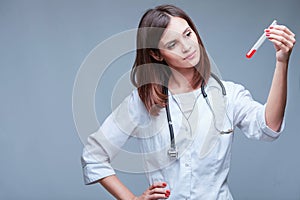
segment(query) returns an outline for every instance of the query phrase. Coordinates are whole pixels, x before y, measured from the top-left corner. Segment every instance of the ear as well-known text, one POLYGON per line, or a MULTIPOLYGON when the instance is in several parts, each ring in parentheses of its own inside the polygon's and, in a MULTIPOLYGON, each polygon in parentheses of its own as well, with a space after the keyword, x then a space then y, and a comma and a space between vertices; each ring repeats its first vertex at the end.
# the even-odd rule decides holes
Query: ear
POLYGON ((159 61, 163 61, 163 57, 161 56, 159 52, 155 52, 152 50, 150 50, 150 54, 155 60, 159 61))

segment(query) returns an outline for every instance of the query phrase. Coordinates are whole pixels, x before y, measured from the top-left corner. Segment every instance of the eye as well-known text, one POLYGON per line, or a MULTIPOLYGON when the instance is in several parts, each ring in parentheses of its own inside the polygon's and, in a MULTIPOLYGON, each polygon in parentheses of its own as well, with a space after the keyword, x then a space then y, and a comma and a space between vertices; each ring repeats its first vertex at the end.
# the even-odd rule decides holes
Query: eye
POLYGON ((167 45, 168 50, 169 49, 173 49, 175 47, 176 43, 175 41, 170 43, 167 45))
POLYGON ((192 31, 188 31, 186 34, 187 37, 190 37, 192 33, 192 31))

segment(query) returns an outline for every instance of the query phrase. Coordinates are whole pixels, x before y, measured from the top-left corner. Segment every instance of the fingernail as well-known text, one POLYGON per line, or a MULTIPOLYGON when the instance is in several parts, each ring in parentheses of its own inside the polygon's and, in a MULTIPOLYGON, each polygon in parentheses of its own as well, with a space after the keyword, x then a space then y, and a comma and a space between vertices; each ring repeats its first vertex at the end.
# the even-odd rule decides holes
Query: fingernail
POLYGON ((269 35, 271 34, 266 34, 267 37, 271 36, 269 35))
POLYGON ((266 29, 265 32, 270 32, 270 30, 268 29, 266 29))
POLYGON ((269 29, 273 29, 273 26, 270 26, 269 29))
POLYGON ((166 194, 170 194, 170 190, 166 190, 166 194))
POLYGON ((162 183, 162 184, 164 187, 168 185, 166 183, 162 183))
POLYGON ((171 195, 167 193, 166 192, 165 197, 169 197, 171 195))

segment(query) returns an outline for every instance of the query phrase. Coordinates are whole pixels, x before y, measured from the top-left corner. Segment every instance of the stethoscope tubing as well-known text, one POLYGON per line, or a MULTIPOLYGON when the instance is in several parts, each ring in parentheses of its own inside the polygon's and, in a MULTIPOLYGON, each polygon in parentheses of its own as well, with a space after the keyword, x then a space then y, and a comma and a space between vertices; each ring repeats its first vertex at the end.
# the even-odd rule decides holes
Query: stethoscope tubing
MULTIPOLYGON (((166 112, 168 124, 170 135, 170 148, 168 152, 168 154, 171 158, 172 157, 178 158, 178 152, 176 146, 174 134, 173 124, 170 112, 169 100, 167 98, 165 109, 166 107, 166 112)), ((207 93, 205 91, 204 84, 205 86, 204 81, 202 81, 201 86, 201 92, 206 101, 206 102, 210 109, 213 115, 214 125, 218 132, 219 131, 221 135, 222 134, 229 134, 233 132, 233 128, 227 129, 229 130, 224 131, 218 130, 216 126, 215 114, 209 101, 207 93)), ((222 90, 222 93, 225 98, 226 95, 226 90, 222 82, 221 81, 215 74, 211 73, 211 76, 217 81, 220 86, 222 90)), ((165 86, 164 85, 163 90, 164 94, 168 95, 168 88, 165 86)), ((227 107, 226 109, 226 115, 229 119, 229 117, 227 113, 227 107)))

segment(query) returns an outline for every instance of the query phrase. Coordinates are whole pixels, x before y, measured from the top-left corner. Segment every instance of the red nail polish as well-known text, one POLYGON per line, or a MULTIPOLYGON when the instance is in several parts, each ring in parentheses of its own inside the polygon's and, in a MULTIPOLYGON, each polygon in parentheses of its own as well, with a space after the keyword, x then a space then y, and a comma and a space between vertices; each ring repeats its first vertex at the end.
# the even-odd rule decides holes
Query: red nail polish
POLYGON ((166 190, 166 194, 170 194, 170 190, 166 190))
POLYGON ((164 187, 168 185, 166 183, 162 183, 162 184, 164 187))
POLYGON ((171 195, 166 193, 165 196, 165 197, 169 197, 171 195))
POLYGON ((266 34, 267 37, 271 36, 269 35, 271 34, 266 34))
POLYGON ((271 31, 268 29, 264 31, 267 32, 267 33, 271 31))
POLYGON ((273 26, 272 26, 270 27, 269 28, 269 29, 273 29, 273 26))

